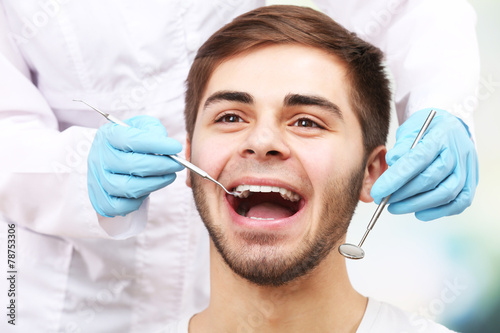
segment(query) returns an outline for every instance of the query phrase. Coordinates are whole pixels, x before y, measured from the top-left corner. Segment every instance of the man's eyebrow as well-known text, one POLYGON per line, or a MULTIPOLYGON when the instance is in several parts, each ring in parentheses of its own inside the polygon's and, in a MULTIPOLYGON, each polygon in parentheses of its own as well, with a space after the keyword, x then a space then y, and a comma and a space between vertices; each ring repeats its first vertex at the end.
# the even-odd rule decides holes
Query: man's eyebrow
POLYGON ((228 101, 239 102, 245 104, 253 104, 254 102, 253 96, 249 94, 244 92, 234 91, 218 91, 208 97, 204 104, 203 109, 205 109, 214 103, 222 101, 228 101))
POLYGON ((340 119, 343 119, 343 114, 339 107, 334 103, 322 97, 313 95, 293 94, 288 94, 284 99, 284 106, 301 106, 299 105, 308 106, 317 106, 333 113, 340 119))

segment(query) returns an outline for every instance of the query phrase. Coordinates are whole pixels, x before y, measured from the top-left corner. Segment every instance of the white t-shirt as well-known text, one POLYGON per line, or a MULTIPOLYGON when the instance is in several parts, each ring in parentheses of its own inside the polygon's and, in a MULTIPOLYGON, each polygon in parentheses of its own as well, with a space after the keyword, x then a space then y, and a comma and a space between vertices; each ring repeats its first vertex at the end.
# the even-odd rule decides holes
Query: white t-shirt
MULTIPOLYGON (((387 303, 378 301, 372 298, 369 298, 368 304, 364 315, 356 333, 447 333, 452 333, 452 331, 441 325, 421 316, 407 312, 387 303)), ((189 322, 191 317, 186 317, 181 320, 170 324, 163 330, 155 333, 188 333, 189 322)))

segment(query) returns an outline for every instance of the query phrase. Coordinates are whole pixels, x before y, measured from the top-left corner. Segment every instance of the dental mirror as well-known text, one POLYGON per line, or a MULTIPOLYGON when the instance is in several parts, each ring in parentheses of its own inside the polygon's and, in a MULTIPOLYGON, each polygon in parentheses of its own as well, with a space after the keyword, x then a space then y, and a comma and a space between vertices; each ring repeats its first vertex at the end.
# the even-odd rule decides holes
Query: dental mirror
MULTIPOLYGON (((372 229, 379 217, 391 196, 391 194, 383 199, 377 208, 371 219, 363 236, 360 242, 357 246, 353 244, 347 243, 340 245, 338 249, 341 255, 349 259, 355 259, 355 260, 364 258, 365 253, 361 247, 369 233, 372 229)), ((420 140, 424 134, 430 124, 437 111, 431 110, 427 118, 419 132, 417 136, 410 149, 413 149, 420 140)))

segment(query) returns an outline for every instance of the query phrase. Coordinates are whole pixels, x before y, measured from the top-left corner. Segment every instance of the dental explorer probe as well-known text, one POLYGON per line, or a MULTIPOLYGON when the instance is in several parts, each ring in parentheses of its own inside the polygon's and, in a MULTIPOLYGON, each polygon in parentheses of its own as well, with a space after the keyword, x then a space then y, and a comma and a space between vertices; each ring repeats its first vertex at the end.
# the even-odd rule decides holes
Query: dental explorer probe
MULTIPOLYGON (((370 231, 371 231, 383 210, 390 198, 392 194, 384 198, 378 206, 370 221, 364 234, 360 242, 357 246, 353 244, 345 243, 339 246, 339 252, 345 257, 351 259, 363 259, 365 254, 361 247, 362 246, 370 231)), ((431 110, 427 118, 419 132, 410 149, 412 149, 415 147, 422 137, 430 124, 436 113, 436 110, 431 110)))
MULTIPOLYGON (((240 196, 238 195, 242 193, 240 191, 236 191, 232 192, 226 189, 223 185, 213 178, 206 172, 201 169, 188 161, 176 155, 162 155, 168 157, 172 159, 183 166, 197 174, 203 178, 211 181, 220 186, 227 194, 235 196, 240 196)), ((85 104, 102 115, 109 121, 116 124, 127 127, 131 127, 121 120, 108 113, 103 112, 82 100, 75 99, 72 101, 81 102, 85 104)))

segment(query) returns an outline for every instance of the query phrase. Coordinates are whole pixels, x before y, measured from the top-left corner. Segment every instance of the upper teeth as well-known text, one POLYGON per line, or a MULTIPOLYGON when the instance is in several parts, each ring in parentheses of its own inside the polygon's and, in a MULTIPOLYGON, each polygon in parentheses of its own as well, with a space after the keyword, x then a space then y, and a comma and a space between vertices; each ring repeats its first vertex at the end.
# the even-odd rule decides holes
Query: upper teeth
POLYGON ((266 193, 273 192, 280 193, 284 199, 292 201, 296 201, 300 200, 300 196, 298 194, 284 188, 273 186, 246 185, 240 185, 236 187, 235 191, 240 193, 238 196, 241 198, 247 198, 251 192, 262 192, 266 193))

